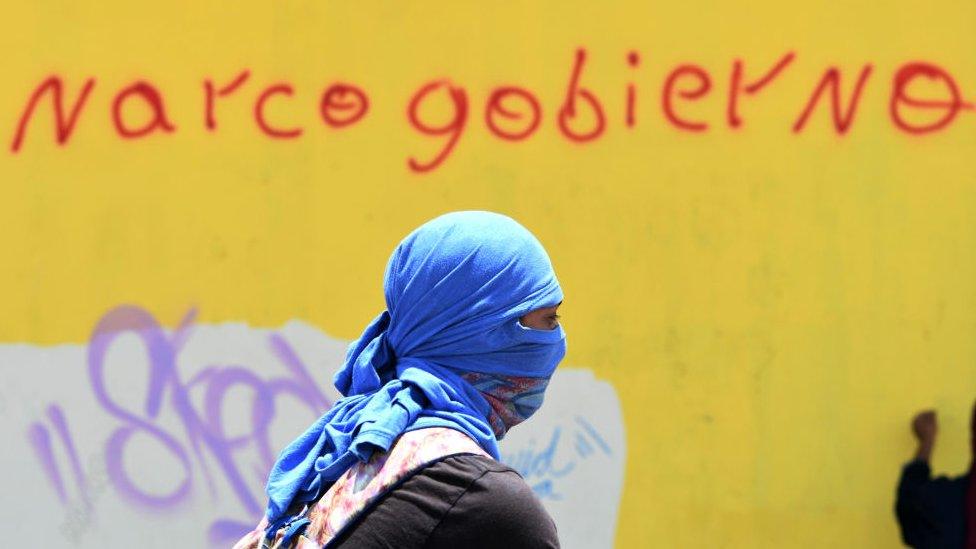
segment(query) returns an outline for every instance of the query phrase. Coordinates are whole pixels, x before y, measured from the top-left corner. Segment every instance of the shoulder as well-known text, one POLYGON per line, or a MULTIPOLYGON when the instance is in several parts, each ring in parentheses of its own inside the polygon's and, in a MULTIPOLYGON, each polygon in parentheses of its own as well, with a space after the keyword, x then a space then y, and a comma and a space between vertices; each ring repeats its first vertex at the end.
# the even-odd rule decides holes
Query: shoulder
POLYGON ((333 546, 345 548, 411 548, 442 549, 485 549, 501 547, 508 549, 551 549, 559 547, 555 525, 532 490, 515 470, 491 458, 468 454, 448 457, 419 469, 401 484, 386 494, 337 537, 333 546))
POLYGON ((429 473, 452 471, 469 479, 468 485, 452 504, 430 536, 428 547, 441 547, 460 546, 476 548, 505 546, 511 548, 558 548, 558 539, 554 523, 531 488, 515 470, 497 461, 481 456, 466 455, 449 458, 432 466, 429 473))

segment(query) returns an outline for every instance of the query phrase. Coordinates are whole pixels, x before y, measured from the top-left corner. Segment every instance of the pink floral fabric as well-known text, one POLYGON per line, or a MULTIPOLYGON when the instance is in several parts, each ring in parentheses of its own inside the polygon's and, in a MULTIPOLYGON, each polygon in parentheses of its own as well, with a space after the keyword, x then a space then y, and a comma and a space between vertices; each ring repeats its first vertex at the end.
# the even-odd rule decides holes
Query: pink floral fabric
MULTIPOLYGON (((308 511, 309 524, 305 531, 289 549, 317 549, 324 547, 368 506, 392 487, 415 471, 443 457, 459 454, 475 454, 490 457, 479 445, 466 435, 453 429, 439 427, 416 430, 403 434, 387 453, 376 452, 366 463, 358 463, 348 469, 308 511)), ((233 549, 259 549, 267 523, 265 519, 256 529, 245 536, 235 545, 233 549)), ((282 534, 279 530, 274 547, 278 549, 277 544, 282 534)))
POLYGON ((510 376, 469 372, 461 376, 485 398, 491 408, 488 420, 497 439, 502 440, 509 429, 525 420, 541 407, 545 390, 549 382, 549 378, 510 376))

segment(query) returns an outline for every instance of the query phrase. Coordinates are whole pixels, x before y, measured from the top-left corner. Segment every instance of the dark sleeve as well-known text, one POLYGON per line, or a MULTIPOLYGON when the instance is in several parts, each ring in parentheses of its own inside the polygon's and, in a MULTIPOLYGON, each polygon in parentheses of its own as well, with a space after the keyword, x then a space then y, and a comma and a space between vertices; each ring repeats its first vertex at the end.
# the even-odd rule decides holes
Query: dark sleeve
POLYGON ((928 521, 925 498, 925 485, 931 481, 931 472, 928 463, 923 460, 917 459, 910 462, 903 467, 901 477, 898 484, 895 510, 899 525, 903 542, 907 545, 913 547, 922 547, 930 536, 933 525, 928 521))
POLYGON ((514 470, 487 470, 461 494, 431 534, 425 547, 429 549, 490 549, 494 548, 517 549, 557 549, 559 545, 555 524, 529 486, 514 470))

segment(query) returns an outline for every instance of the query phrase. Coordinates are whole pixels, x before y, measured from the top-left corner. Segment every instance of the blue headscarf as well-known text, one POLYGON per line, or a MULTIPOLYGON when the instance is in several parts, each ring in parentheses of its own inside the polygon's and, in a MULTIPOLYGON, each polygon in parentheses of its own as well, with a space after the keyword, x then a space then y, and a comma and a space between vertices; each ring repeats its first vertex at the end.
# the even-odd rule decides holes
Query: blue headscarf
POLYGON ((550 261, 540 242, 526 229, 508 216, 484 211, 463 211, 442 215, 417 228, 397 246, 387 264, 384 285, 387 308, 368 325, 359 339, 350 344, 343 367, 336 374, 333 382, 343 397, 304 433, 281 452, 267 483, 269 535, 285 523, 290 505, 314 501, 357 460, 367 461, 375 450, 387 451, 403 432, 430 427, 448 427, 465 433, 497 459, 497 438, 488 420, 492 408, 478 390, 461 376, 471 373, 549 379, 565 353, 565 334, 561 326, 549 331, 527 328, 518 319, 534 309, 557 306, 564 298, 550 261))

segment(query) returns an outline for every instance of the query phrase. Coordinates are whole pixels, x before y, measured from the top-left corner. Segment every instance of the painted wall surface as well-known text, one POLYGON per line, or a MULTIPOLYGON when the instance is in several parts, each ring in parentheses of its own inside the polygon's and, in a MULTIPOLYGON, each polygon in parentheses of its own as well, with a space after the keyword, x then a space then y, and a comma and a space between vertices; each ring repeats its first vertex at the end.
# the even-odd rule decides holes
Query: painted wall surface
POLYGON ((151 5, 107 0, 95 3, 27 2, 6 4, 0 18, 0 186, 0 250, 0 346, 3 483, 18 495, 0 502, 7 533, 22 539, 44 532, 52 546, 125 546, 162 527, 189 546, 215 545, 252 518, 267 458, 334 397, 328 383, 342 349, 383 306, 381 285, 384 262, 402 235, 431 217, 454 209, 489 209, 515 216, 545 243, 567 295, 562 314, 570 349, 542 418, 513 432, 508 458, 523 467, 556 518, 568 547, 892 547, 899 543, 891 509, 897 470, 912 451, 906 420, 920 406, 938 406, 943 424, 934 469, 956 474, 968 465, 966 429, 976 375, 976 7, 970 0, 813 2, 173 2, 151 5), (122 334, 104 346, 97 337, 107 318, 122 334))
MULTIPOLYGON (((264 484, 278 451, 296 437, 340 396, 326 382, 342 363, 347 342, 337 341, 302 321, 293 321, 276 330, 254 329, 240 323, 199 325, 192 310, 174 330, 165 330, 147 310, 123 305, 104 314, 86 345, 40 346, 0 345, 0 362, 23 371, 0 391, 5 411, 0 420, 4 432, 27 434, 6 450, 7 490, 18 497, 4 502, 4 513, 18 518, 9 523, 15 537, 30 537, 35 532, 46 532, 44 547, 229 547, 254 527, 265 509, 264 484), (18 514, 18 508, 55 511, 18 514)), ((502 459, 521 473, 554 518, 567 547, 607 547, 613 544, 626 453, 620 406, 612 387, 585 369, 565 367, 551 381, 544 411, 502 441, 502 459)))

